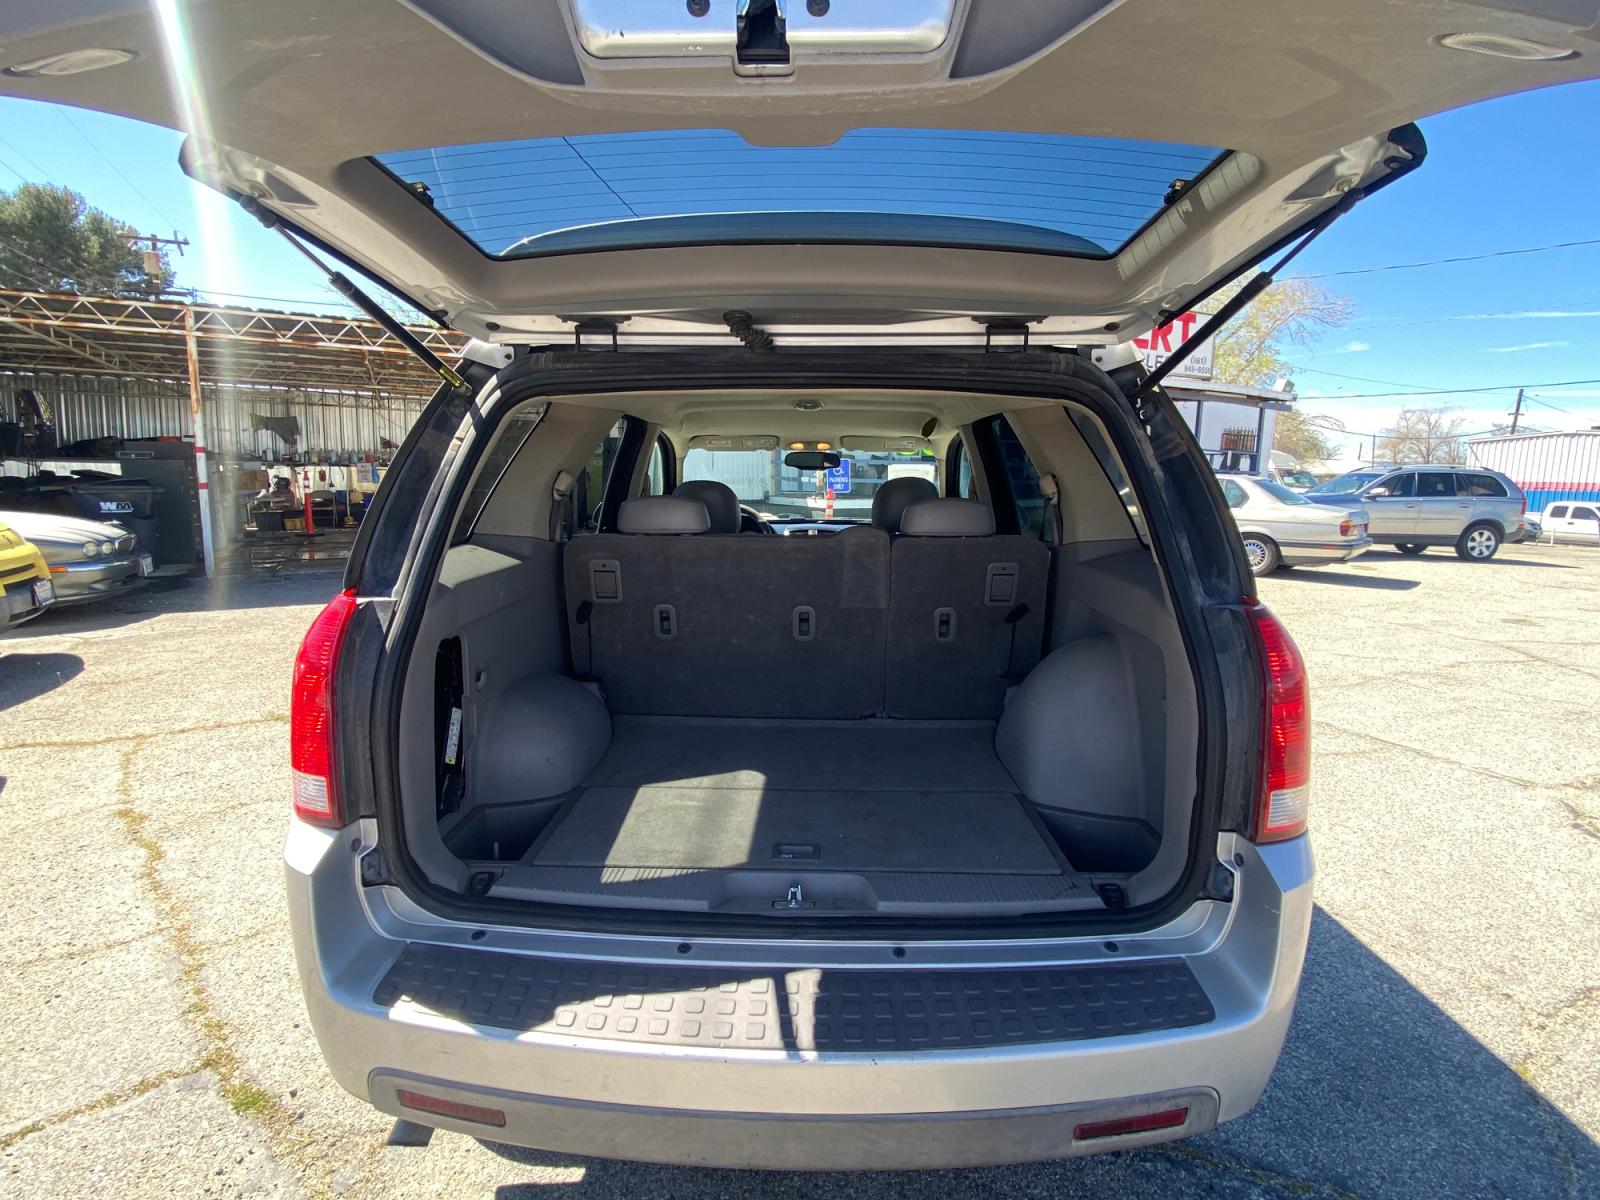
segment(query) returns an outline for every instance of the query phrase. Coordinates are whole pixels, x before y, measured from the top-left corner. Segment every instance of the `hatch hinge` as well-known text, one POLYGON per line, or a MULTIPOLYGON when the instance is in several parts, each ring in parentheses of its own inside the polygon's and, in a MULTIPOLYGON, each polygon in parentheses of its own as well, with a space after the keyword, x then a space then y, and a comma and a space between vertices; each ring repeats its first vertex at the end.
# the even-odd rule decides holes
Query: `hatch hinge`
MULTIPOLYGON (((609 351, 619 352, 619 322, 611 318, 597 318, 576 318, 574 326, 574 348, 580 350, 585 349, 585 336, 594 339, 609 339, 609 351)), ((605 345, 593 346, 588 348, 605 349, 605 345)))
POLYGON ((1003 352, 1025 352, 1030 348, 1031 320, 992 321, 985 325, 985 351, 998 353, 1003 352))
MULTIPOLYGON (((241 194, 239 201, 241 207, 267 229, 277 231, 321 272, 336 291, 399 342, 444 382, 457 390, 467 390, 467 381, 453 368, 446 363, 399 321, 341 272, 329 268, 300 237, 254 197, 241 194)), ((438 314, 430 313, 436 320, 438 314)))

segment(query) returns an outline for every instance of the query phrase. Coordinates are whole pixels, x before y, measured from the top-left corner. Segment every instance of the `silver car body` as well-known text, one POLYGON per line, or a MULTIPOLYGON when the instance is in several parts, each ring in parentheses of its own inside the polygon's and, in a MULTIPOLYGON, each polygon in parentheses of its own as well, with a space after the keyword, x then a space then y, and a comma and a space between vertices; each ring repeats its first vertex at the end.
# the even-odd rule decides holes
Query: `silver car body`
POLYGON ((1273 481, 1244 476, 1226 476, 1220 481, 1231 512, 1246 547, 1246 556, 1253 570, 1271 556, 1273 546, 1283 565, 1310 565, 1348 561, 1366 552, 1373 543, 1368 534, 1368 515, 1362 508, 1321 504, 1273 481))
POLYGON ((151 569, 151 557, 139 549, 136 535, 119 525, 91 521, 57 514, 22 511, 0 512, 0 521, 22 534, 40 550, 50 568, 57 604, 89 601, 139 584, 151 569), (92 545, 97 549, 91 556, 85 548, 92 545))
MULTIPOLYGON (((362 851, 378 831, 365 820, 336 833, 293 822, 286 849, 290 918, 309 1016, 331 1070, 344 1087, 390 1114, 486 1138, 603 1157, 738 1167, 829 1169, 942 1167, 1056 1158, 1195 1135, 1249 1110, 1264 1089, 1285 1037, 1307 945, 1312 907, 1312 857, 1308 837, 1261 847, 1234 834, 1220 834, 1217 853, 1233 872, 1233 902, 1200 901, 1166 925, 1109 944, 1102 938, 919 942, 910 950, 877 941, 716 940, 686 959, 679 939, 555 932, 453 923, 417 907, 395 887, 362 885, 362 851), (1007 974, 1089 965, 1162 969, 1176 960, 1188 965, 1216 1013, 1204 1024, 1156 1033, 1091 1037, 1007 1047, 867 1053, 681 1046, 617 1037, 628 1019, 648 1020, 658 1005, 689 1002, 702 993, 746 1024, 766 996, 832 971, 880 981, 892 972, 1004 969, 1007 974), (418 954, 441 992, 477 991, 488 1006, 525 970, 565 959, 589 1000, 573 1003, 568 1031, 512 1031, 461 1021, 416 1002, 380 1003, 379 988, 400 953, 418 954), (1179 1107, 1190 1110, 1182 1126, 1102 1138, 1080 1136, 1088 1124, 1179 1107), (399 1093, 416 1086, 466 1106, 467 1117, 406 1106, 399 1093)), ((906 988, 869 1003, 891 1021, 905 1018, 906 988)), ((1009 998, 988 996, 999 1018, 1009 998)))
POLYGON ((1478 467, 1417 465, 1374 466, 1333 479, 1306 494, 1311 501, 1324 504, 1360 504, 1370 516, 1370 533, 1374 543, 1413 546, 1455 546, 1470 527, 1488 524, 1496 529, 1502 541, 1517 541, 1524 527, 1525 499, 1517 484, 1498 472, 1478 467))

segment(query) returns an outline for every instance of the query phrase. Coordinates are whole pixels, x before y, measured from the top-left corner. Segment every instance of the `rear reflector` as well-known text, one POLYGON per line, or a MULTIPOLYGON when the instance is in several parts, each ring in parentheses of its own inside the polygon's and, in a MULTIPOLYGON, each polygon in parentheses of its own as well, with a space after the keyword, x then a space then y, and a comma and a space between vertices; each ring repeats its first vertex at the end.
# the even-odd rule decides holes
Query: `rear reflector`
POLYGON ((1121 1136, 1173 1128, 1183 1125, 1188 1118, 1189 1110, 1186 1106, 1153 1113, 1077 1125, 1074 1131, 1074 1140, 1079 1141, 1121 1136))
POLYGON ((502 1127, 506 1126, 506 1114, 501 1110, 439 1098, 399 1088, 396 1094, 401 1106, 414 1110, 489 1126, 502 1127))
POLYGON ((358 604, 353 590, 336 595, 315 619, 302 641, 294 667, 290 709, 290 748, 294 814, 302 820, 329 828, 344 824, 334 774, 333 682, 343 638, 358 604))
POLYGON ((1263 741, 1261 780, 1251 838, 1255 842, 1274 842, 1296 837, 1306 830, 1309 804, 1310 724, 1307 677, 1303 657, 1285 628, 1267 608, 1253 601, 1245 607, 1260 649, 1264 672, 1263 741))

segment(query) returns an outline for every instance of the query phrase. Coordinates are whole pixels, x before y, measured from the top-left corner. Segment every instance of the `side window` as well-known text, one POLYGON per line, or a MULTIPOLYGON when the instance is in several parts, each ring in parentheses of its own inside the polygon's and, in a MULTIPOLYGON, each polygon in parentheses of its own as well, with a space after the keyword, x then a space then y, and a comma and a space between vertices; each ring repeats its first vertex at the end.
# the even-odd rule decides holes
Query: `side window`
POLYGON ((1572 520, 1595 521, 1598 519, 1596 509, 1580 506, 1573 509, 1572 520))
POLYGON ((1221 481, 1222 491, 1230 508, 1239 508, 1248 501, 1248 494, 1236 481, 1226 479, 1221 481))
POLYGON ((1418 498, 1429 498, 1452 497, 1456 494, 1454 474, 1447 472, 1420 472, 1415 475, 1418 498))
POLYGON ((501 478, 546 412, 547 405, 522 408, 508 416, 481 463, 469 494, 460 512, 452 539, 455 544, 465 541, 488 503, 501 478))
POLYGON ((1554 519, 1564 519, 1567 517, 1569 506, 1564 504, 1560 504, 1551 507, 1548 515, 1554 519))
POLYGON ((615 462, 626 428, 626 420, 619 420, 595 449, 578 476, 572 497, 577 528, 593 532, 599 529, 602 504, 610 472, 615 462))
POLYGON ((991 421, 995 442, 1001 458, 1017 513, 1018 530, 1022 535, 1038 538, 1052 544, 1056 541, 1055 521, 1051 517, 1048 504, 1039 485, 1039 476, 1008 421, 1001 415, 991 421))
POLYGON ((676 485, 672 448, 664 435, 658 435, 647 465, 644 495, 659 496, 668 494, 676 485))
POLYGON ((971 465, 962 440, 958 437, 952 444, 949 459, 951 470, 950 478, 954 481, 951 496, 969 499, 975 498, 971 465))
POLYGON ((1493 476, 1481 473, 1457 473, 1458 494, 1465 496, 1497 497, 1504 499, 1508 494, 1503 484, 1493 476))
POLYGON ((1416 477, 1414 473, 1400 473, 1381 480, 1376 486, 1386 489, 1389 497, 1413 497, 1416 477))

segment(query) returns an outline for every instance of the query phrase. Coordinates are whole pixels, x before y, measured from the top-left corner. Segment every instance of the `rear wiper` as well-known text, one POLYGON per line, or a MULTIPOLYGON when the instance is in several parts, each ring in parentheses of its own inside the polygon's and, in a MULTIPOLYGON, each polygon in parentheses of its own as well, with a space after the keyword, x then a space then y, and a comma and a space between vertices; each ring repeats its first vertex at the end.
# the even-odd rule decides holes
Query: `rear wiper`
POLYGON ((1363 193, 1356 189, 1346 193, 1320 217, 1277 262, 1259 272, 1243 286, 1237 294, 1226 302, 1145 377, 1130 399, 1136 408, 1180 365, 1207 339, 1213 336, 1274 282, 1276 275, 1283 269, 1335 221, 1350 209, 1363 193))
POLYGON ((457 389, 465 389, 468 385, 463 377, 440 358, 408 329, 344 274, 329 267, 272 212, 252 196, 239 196, 239 203, 243 209, 268 229, 279 233, 317 268, 340 295, 378 324, 446 383, 457 389))

